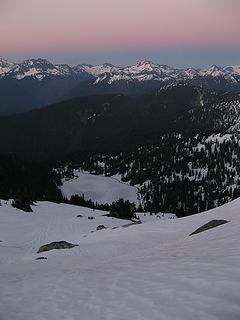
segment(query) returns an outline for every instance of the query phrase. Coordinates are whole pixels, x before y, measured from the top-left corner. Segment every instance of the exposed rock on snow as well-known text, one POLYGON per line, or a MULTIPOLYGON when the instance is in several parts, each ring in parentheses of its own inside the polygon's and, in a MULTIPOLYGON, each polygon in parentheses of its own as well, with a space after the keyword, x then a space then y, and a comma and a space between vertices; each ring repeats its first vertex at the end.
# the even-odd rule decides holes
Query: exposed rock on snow
POLYGON ((96 230, 98 230, 96 231, 102 230, 107 228, 103 225, 99 225, 96 230))
POLYGON ((40 247, 37 253, 39 253, 52 250, 59 249, 70 249, 79 245, 75 244, 72 244, 66 241, 60 241, 58 242, 54 242, 44 245, 40 247))
POLYGON ((32 209, 29 201, 27 201, 19 199, 15 199, 14 201, 13 199, 12 205, 14 208, 25 211, 26 212, 33 212, 33 210, 32 209))
POLYGON ((229 222, 230 221, 222 220, 213 220, 205 224, 196 230, 192 233, 191 232, 190 236, 193 235, 200 233, 205 231, 216 227, 229 222))

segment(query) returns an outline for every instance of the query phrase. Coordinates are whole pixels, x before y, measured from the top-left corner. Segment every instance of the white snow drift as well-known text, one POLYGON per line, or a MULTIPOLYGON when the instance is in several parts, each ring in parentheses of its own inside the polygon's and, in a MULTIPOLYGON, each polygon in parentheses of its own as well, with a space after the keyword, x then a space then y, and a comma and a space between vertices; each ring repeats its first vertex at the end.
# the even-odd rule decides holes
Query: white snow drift
POLYGON ((0 320, 7 320, 126 320, 130 319, 147 320, 238 320, 240 316, 240 236, 240 198, 226 205, 204 213, 180 219, 171 219, 163 220, 152 217, 141 224, 125 227, 119 227, 129 222, 101 216, 104 212, 74 206, 44 202, 37 203, 33 213, 26 213, 3 203, 0 209, 0 292, 0 320), (62 250, 55 250, 39 254, 47 257, 47 260, 35 260, 39 246, 50 242, 64 240, 80 245, 72 249, 62 250), (224 219, 231 222, 193 236, 188 236, 197 228, 213 219, 224 219), (95 231, 100 223, 109 228, 99 231, 95 231), (94 220, 89 220, 87 216, 95 216, 94 220), (80 213, 83 217, 77 218, 80 213))

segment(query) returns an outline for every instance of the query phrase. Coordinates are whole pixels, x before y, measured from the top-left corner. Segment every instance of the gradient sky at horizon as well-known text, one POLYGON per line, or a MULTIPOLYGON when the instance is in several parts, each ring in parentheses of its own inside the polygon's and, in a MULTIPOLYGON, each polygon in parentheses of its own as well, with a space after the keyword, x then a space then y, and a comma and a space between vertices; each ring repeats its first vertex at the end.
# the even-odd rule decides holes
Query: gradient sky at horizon
POLYGON ((0 0, 0 56, 14 60, 19 60, 31 57, 45 57, 55 62, 64 62, 72 64, 83 62, 89 62, 94 64, 108 61, 120 65, 133 63, 144 58, 151 59, 160 63, 178 66, 206 66, 213 63, 221 65, 234 64, 240 64, 240 0, 100 0, 20 0, 0 0))

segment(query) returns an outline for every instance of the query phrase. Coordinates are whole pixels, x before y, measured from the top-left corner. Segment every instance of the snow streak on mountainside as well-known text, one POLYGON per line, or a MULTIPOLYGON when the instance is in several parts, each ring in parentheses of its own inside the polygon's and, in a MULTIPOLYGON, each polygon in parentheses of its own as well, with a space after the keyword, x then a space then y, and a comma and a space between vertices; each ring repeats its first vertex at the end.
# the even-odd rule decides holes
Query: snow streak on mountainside
POLYGON ((3 202, 0 208, 0 288, 0 320, 57 320, 61 319, 84 320, 120 320, 124 319, 155 320, 191 320, 196 319, 219 320, 238 320, 240 312, 239 284, 240 272, 239 266, 240 262, 240 200, 238 199, 222 207, 197 215, 180 219, 171 219, 163 220, 152 216, 144 217, 143 213, 140 217, 147 220, 142 223, 129 226, 130 222, 102 216, 105 212, 67 205, 47 202, 39 202, 33 207, 34 213, 27 213, 13 208, 3 202), (79 245, 71 249, 54 250, 37 254, 39 247, 50 242, 63 240, 79 245), (229 221, 228 223, 189 237, 192 232, 213 219, 229 221), (96 231, 98 225, 105 225, 106 229, 96 231), (34 260, 40 257, 48 258, 43 260, 34 260), (89 220, 88 215, 96 219, 89 220))
POLYGON ((134 65, 125 67, 118 67, 107 63, 95 66, 87 64, 81 64, 71 68, 69 65, 55 65, 44 59, 34 59, 26 60, 21 63, 16 64, 7 62, 6 60, 0 59, 0 77, 10 77, 21 80, 27 77, 32 77, 39 80, 49 77, 66 77, 82 75, 84 73, 94 77, 98 83, 104 80, 108 77, 108 84, 122 80, 127 81, 161 81, 165 82, 190 80, 199 77, 206 77, 221 78, 227 81, 234 82, 239 81, 240 73, 240 66, 229 66, 222 68, 216 66, 212 66, 203 70, 191 68, 187 69, 179 69, 151 62, 147 60, 141 61, 134 65))

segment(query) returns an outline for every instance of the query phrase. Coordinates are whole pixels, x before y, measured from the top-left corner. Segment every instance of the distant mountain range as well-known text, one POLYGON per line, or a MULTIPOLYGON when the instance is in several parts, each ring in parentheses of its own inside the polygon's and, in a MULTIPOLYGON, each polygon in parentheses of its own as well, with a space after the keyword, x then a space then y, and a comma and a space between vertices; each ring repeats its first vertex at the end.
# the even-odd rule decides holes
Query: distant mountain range
POLYGON ((98 94, 115 94, 138 95, 153 91, 170 84, 183 82, 200 87, 237 93, 240 93, 240 66, 232 66, 222 67, 214 66, 204 69, 198 69, 192 68, 184 69, 180 69, 158 64, 145 60, 131 66, 121 67, 106 63, 101 65, 95 66, 87 64, 82 64, 72 67, 65 64, 57 64, 55 65, 44 59, 32 59, 26 60, 20 63, 13 63, 0 58, 0 115, 18 113, 41 107, 49 104, 69 99, 74 97, 98 94))
POLYGON ((57 64, 55 65, 44 59, 34 59, 26 60, 18 64, 10 62, 6 60, 0 59, 0 78, 8 77, 20 80, 30 77, 41 81, 47 78, 64 77, 76 77, 82 79, 83 77, 94 78, 96 84, 107 79, 109 84, 119 81, 162 81, 166 82, 176 80, 186 80, 193 79, 197 77, 212 77, 216 78, 221 77, 228 81, 235 83, 239 81, 240 73, 240 66, 229 66, 222 68, 214 65, 205 69, 197 69, 193 68, 183 69, 179 69, 155 63, 147 60, 141 61, 134 65, 125 67, 120 67, 107 63, 95 66, 88 64, 81 64, 71 67, 66 64, 57 64))

